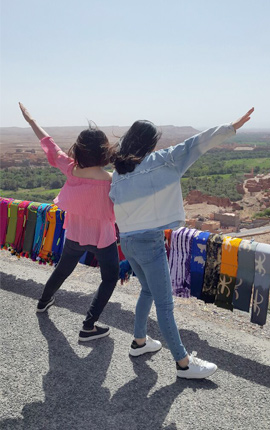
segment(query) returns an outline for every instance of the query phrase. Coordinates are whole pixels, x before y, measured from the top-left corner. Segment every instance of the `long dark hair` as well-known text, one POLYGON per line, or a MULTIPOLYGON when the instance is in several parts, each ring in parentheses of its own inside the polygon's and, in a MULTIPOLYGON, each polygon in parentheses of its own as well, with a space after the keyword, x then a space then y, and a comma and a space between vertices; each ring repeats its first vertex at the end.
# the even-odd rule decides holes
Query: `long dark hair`
POLYGON ((104 132, 100 130, 95 126, 93 127, 91 123, 89 123, 89 128, 81 132, 78 137, 75 143, 71 147, 68 152, 69 156, 74 159, 75 163, 81 168, 97 166, 105 166, 110 162, 110 158, 112 153, 112 149, 106 136, 104 132))
POLYGON ((127 132, 120 140, 115 149, 115 153, 113 156, 112 161, 118 174, 124 174, 128 172, 132 172, 137 164, 140 164, 147 154, 151 153, 155 148, 157 143, 161 136, 161 132, 158 131, 156 127, 152 122, 145 120, 139 120, 134 122, 127 132))

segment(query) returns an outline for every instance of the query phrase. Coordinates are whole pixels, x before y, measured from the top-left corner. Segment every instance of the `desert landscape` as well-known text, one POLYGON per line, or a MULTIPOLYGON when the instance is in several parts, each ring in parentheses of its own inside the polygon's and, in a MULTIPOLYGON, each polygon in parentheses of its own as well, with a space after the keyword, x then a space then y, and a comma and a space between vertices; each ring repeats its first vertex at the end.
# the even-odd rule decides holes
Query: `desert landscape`
MULTIPOLYGON (((241 233, 248 238, 256 237, 257 241, 270 243, 270 228, 268 233, 266 226, 270 226, 270 130, 255 130, 237 133, 235 137, 225 142, 218 148, 210 151, 198 160, 188 171, 182 179, 182 184, 186 216, 186 225, 190 227, 217 233, 232 234, 241 233), (251 234, 247 236, 249 229, 251 234)), ((0 141, 1 155, 1 182, 0 195, 4 197, 51 202, 63 184, 64 178, 49 167, 46 157, 30 127, 23 128, 15 127, 2 127, 0 141), (51 179, 44 185, 44 176, 51 179), (23 180, 25 174, 28 180, 23 180)), ((178 127, 171 125, 165 125, 158 127, 163 134, 158 144, 157 149, 169 147, 183 141, 200 131, 190 126, 178 127)), ((82 130, 88 125, 80 127, 47 127, 47 131, 63 150, 67 151, 82 130)), ((100 127, 107 135, 112 144, 116 143, 127 130, 129 126, 108 126, 100 127)))

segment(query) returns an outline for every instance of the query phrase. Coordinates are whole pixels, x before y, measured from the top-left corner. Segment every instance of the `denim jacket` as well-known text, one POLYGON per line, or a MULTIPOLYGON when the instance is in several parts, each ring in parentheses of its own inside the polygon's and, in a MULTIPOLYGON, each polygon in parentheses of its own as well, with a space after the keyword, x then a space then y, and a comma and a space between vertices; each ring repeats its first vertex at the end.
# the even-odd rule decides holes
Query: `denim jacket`
POLYGON ((180 179, 190 166, 205 152, 221 143, 235 134, 234 127, 230 124, 227 124, 209 129, 186 140, 182 143, 150 153, 135 168, 133 172, 122 175, 114 171, 112 181, 110 193, 110 197, 114 204, 114 208, 117 224, 121 234, 131 234, 152 229, 161 229, 172 228, 184 223, 185 217, 181 188, 180 183, 180 179))

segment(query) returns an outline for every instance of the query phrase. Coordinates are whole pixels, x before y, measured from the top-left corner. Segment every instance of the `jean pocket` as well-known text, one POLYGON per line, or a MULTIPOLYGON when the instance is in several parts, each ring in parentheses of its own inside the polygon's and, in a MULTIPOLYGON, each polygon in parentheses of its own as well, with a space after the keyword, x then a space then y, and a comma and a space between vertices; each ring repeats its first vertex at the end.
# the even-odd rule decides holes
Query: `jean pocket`
POLYGON ((142 238, 134 240, 132 244, 132 251, 136 256, 136 260, 141 264, 145 264, 150 263, 156 260, 165 253, 165 247, 164 240, 159 238, 154 239, 150 240, 146 238, 142 238))

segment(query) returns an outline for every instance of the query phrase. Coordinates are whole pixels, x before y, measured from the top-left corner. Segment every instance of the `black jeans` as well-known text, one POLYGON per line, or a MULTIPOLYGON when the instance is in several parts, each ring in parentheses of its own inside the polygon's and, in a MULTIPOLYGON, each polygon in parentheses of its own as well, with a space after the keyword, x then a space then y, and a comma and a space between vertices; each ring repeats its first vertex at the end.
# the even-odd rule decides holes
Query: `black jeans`
POLYGON ((41 298, 40 300, 45 302, 49 300, 61 286, 68 276, 72 273, 85 251, 88 251, 94 254, 99 263, 102 281, 94 296, 89 309, 87 313, 86 318, 83 323, 84 329, 93 329, 95 320, 97 321, 104 308, 109 300, 113 292, 119 277, 119 263, 117 246, 116 242, 105 248, 97 248, 96 246, 90 245, 81 246, 78 242, 66 239, 62 255, 55 269, 46 284, 41 298))

